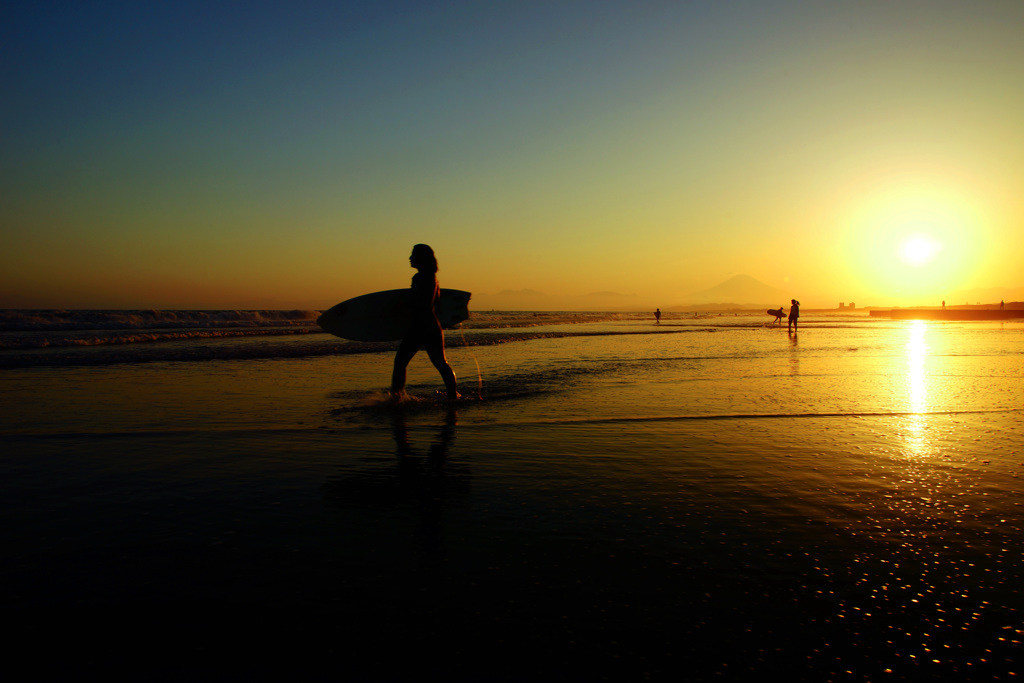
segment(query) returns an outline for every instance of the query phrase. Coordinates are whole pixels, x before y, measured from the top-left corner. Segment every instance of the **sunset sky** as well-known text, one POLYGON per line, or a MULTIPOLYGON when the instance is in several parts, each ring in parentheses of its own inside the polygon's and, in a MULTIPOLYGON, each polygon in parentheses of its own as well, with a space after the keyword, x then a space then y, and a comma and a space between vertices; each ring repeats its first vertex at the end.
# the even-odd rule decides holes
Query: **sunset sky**
POLYGON ((963 289, 1024 287, 1024 1, 749 2, 45 2, 6 2, 0 20, 0 307, 321 308, 364 292, 409 286, 411 245, 426 241, 438 253, 442 286, 471 290, 478 305, 538 306, 686 305, 689 295, 744 273, 813 305, 934 305, 963 289), (546 296, 493 296, 530 289, 546 296))

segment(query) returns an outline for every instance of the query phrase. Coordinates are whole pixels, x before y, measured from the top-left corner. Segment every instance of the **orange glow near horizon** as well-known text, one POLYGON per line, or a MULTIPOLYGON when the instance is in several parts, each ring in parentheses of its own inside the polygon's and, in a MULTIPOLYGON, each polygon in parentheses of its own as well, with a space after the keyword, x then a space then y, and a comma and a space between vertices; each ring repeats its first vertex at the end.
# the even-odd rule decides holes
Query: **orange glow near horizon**
POLYGON ((986 250, 987 235, 979 213, 966 193, 937 188, 897 189, 881 195, 861 208, 851 223, 848 243, 849 265, 857 276, 874 287, 880 295, 898 301, 898 305, 922 305, 947 298, 947 292, 969 286, 975 273, 986 267, 982 255, 986 250))

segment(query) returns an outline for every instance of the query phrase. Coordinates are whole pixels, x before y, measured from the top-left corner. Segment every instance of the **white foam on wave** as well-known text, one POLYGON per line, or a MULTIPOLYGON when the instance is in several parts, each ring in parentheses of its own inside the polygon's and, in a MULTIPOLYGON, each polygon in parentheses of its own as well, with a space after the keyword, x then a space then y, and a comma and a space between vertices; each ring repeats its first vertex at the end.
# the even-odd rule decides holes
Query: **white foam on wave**
POLYGON ((142 310, 55 310, 0 310, 0 332, 19 331, 76 330, 102 330, 181 328, 197 328, 314 325, 319 312, 310 310, 142 310))

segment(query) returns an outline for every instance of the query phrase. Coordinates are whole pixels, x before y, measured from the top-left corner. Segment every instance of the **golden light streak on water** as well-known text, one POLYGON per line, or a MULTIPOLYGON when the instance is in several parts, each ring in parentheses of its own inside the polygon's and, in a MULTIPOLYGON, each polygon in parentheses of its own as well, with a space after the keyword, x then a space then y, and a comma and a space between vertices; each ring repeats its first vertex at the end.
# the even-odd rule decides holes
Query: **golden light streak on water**
POLYGON ((933 449, 928 437, 926 421, 929 407, 928 396, 928 382, 925 368, 930 348, 926 340, 927 324, 923 321, 912 321, 910 328, 908 341, 906 345, 907 389, 907 411, 913 413, 907 420, 907 449, 910 454, 920 457, 930 455, 933 449))

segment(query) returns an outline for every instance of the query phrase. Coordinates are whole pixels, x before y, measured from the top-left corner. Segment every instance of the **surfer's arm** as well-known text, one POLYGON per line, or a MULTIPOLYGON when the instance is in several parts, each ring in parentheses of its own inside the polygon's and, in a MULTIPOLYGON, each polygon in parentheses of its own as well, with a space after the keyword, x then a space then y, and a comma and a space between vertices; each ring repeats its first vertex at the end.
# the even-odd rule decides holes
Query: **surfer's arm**
POLYGON ((434 315, 434 307, 436 291, 436 280, 418 275, 413 277, 410 295, 410 305, 416 315, 434 315))

